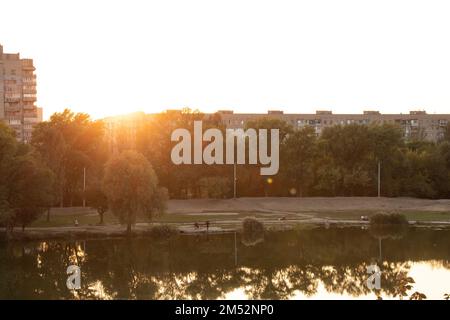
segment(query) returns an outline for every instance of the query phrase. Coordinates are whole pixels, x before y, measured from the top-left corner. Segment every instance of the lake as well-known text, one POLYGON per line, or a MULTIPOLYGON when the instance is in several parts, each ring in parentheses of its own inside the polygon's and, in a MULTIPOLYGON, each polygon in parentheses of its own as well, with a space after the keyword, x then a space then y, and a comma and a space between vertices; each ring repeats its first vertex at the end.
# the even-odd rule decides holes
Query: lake
POLYGON ((427 299, 443 299, 445 293, 450 293, 450 230, 441 230, 422 228, 410 228, 402 232, 380 233, 357 227, 332 227, 303 230, 265 232, 264 238, 251 241, 239 234, 180 235, 167 240, 149 238, 92 240, 65 242, 60 241, 0 243, 0 299, 378 299, 409 299, 416 292, 423 293, 427 299), (81 290, 69 290, 66 285, 67 275, 66 270, 69 265, 78 265, 81 271, 81 290), (380 269, 380 288, 369 288, 367 281, 370 275, 367 268, 376 264, 380 269))

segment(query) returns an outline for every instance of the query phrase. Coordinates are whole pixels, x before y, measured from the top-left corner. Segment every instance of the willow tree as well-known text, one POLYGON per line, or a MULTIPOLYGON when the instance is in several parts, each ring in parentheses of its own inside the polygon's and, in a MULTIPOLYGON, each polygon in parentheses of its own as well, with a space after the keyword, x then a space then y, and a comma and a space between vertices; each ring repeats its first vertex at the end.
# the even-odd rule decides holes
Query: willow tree
POLYGON ((118 217, 119 221, 127 226, 127 233, 131 234, 131 228, 135 223, 138 215, 149 215, 153 211, 155 195, 157 191, 157 177, 149 161, 141 154, 134 151, 123 151, 125 152, 111 158, 106 165, 103 181, 103 190, 108 200, 110 209, 114 215, 118 217))

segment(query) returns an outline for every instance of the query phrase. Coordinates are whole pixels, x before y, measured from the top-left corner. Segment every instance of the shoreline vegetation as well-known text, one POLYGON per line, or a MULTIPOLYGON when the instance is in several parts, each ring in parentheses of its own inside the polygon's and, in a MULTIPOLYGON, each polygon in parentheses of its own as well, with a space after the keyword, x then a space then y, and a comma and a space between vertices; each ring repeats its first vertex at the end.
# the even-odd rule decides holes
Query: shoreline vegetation
POLYGON ((85 227, 101 233, 115 225, 124 225, 130 237, 136 223, 146 226, 170 224, 184 232, 201 231, 204 223, 209 233, 217 230, 235 230, 245 217, 255 217, 270 228, 283 228, 304 224, 362 223, 375 213, 405 213, 411 223, 448 223, 449 200, 437 200, 450 198, 450 124, 439 141, 429 142, 422 136, 404 137, 400 125, 391 123, 367 125, 359 123, 328 126, 319 136, 312 126, 299 127, 278 119, 266 118, 245 122, 245 130, 279 130, 279 173, 270 177, 262 176, 258 164, 240 164, 249 150, 242 142, 237 151, 236 165, 211 164, 205 165, 177 165, 170 156, 174 147, 169 138, 176 129, 192 135, 193 125, 203 120, 204 128, 215 128, 221 132, 228 129, 219 114, 209 115, 187 108, 179 112, 166 112, 148 117, 142 117, 131 129, 115 127, 113 136, 104 121, 93 121, 88 114, 75 113, 67 109, 51 116, 49 120, 35 126, 30 144, 19 143, 10 128, 0 123, 0 227, 5 227, 8 238, 12 230, 33 228, 29 232, 57 232, 62 228, 76 227, 77 234, 85 227))
MULTIPOLYGON (((408 198, 339 197, 333 198, 296 198, 268 197, 266 198, 244 198, 220 200, 210 199, 168 200, 167 213, 150 221, 138 217, 132 232, 133 237, 168 237, 178 234, 200 234, 242 231, 242 222, 248 218, 255 218, 262 223, 267 231, 279 231, 300 228, 360 226, 367 229, 370 224, 370 217, 381 213, 400 214, 404 216, 410 225, 424 227, 450 228, 450 199, 435 200, 408 198)), ((101 238, 120 238, 126 236, 125 228, 111 212, 104 213, 104 223, 99 225, 99 216, 94 209, 78 207, 70 208, 52 208, 49 222, 44 214, 24 231, 16 227, 8 240, 67 240, 101 238), (77 227, 73 221, 77 221, 77 227)), ((6 240, 6 230, 0 227, 0 239, 6 240)))

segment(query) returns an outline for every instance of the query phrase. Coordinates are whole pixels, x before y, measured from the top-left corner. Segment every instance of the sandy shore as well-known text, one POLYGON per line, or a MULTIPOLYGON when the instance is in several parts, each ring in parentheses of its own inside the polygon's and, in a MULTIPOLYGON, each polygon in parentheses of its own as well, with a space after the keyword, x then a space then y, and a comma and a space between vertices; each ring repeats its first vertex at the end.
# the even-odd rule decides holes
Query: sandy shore
POLYGON ((443 212, 450 211, 450 199, 435 200, 407 198, 345 197, 335 197, 331 198, 320 197, 298 198, 262 197, 264 198, 249 198, 227 199, 220 200, 214 199, 170 200, 168 206, 168 213, 191 213, 224 212, 272 212, 284 212, 327 211, 362 210, 399 211, 406 210, 443 212))
MULTIPOLYGON (((212 199, 169 200, 167 214, 176 216, 169 224, 176 228, 182 233, 206 233, 205 226, 201 223, 200 228, 195 228, 194 223, 179 221, 180 217, 195 215, 202 223, 204 219, 212 220, 208 232, 226 232, 240 229, 243 217, 241 213, 249 213, 256 216, 268 228, 275 230, 290 229, 299 224, 321 226, 362 226, 367 225, 368 221, 361 221, 358 214, 346 219, 342 214, 351 211, 366 212, 408 212, 412 211, 423 212, 435 212, 450 213, 450 199, 440 200, 433 200, 406 198, 371 198, 367 197, 349 198, 247 198, 216 200, 212 199), (313 214, 319 212, 326 212, 330 214, 324 216, 313 214), (200 218, 203 214, 206 218, 200 218)), ((106 225, 93 225, 54 227, 29 227, 22 233, 17 227, 11 237, 16 240, 79 239, 119 237, 124 237, 124 226, 116 224, 108 224, 106 225)), ((450 227, 450 219, 444 220, 410 221, 411 224, 423 226, 450 227)), ((155 223, 137 223, 133 232, 136 236, 147 236, 155 223)), ((61 215, 76 212, 92 215, 97 214, 86 208, 58 209, 54 214, 61 215)), ((5 230, 0 228, 0 237, 5 238, 5 230)))

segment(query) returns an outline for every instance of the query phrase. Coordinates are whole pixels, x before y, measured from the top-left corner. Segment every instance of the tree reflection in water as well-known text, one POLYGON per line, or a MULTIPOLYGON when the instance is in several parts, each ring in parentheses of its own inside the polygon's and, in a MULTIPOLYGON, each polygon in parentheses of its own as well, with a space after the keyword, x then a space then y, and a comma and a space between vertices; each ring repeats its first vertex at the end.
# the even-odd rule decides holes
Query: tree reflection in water
MULTIPOLYGON (((320 283, 326 291, 349 297, 365 296, 373 292, 366 286, 367 266, 379 258, 379 242, 375 233, 355 228, 331 228, 296 231, 270 232, 265 235, 265 241, 252 247, 247 247, 238 241, 239 266, 234 265, 234 234, 210 235, 208 239, 197 236, 180 236, 166 241, 151 239, 113 240, 97 240, 70 242, 4 243, 0 244, 0 298, 5 299, 118 299, 219 299, 236 289, 242 289, 249 299, 290 299, 300 293, 306 296, 316 296, 320 283), (66 267, 71 264, 78 264, 82 273, 82 289, 75 292, 66 289, 66 267)), ((377 296, 405 297, 413 284, 414 279, 409 278, 410 261, 438 260, 442 262, 442 266, 449 269, 450 251, 450 231, 412 229, 401 237, 383 237, 383 262, 379 264, 382 272, 381 289, 373 291, 377 296)), ((414 294, 412 298, 421 298, 420 293, 414 294)))

